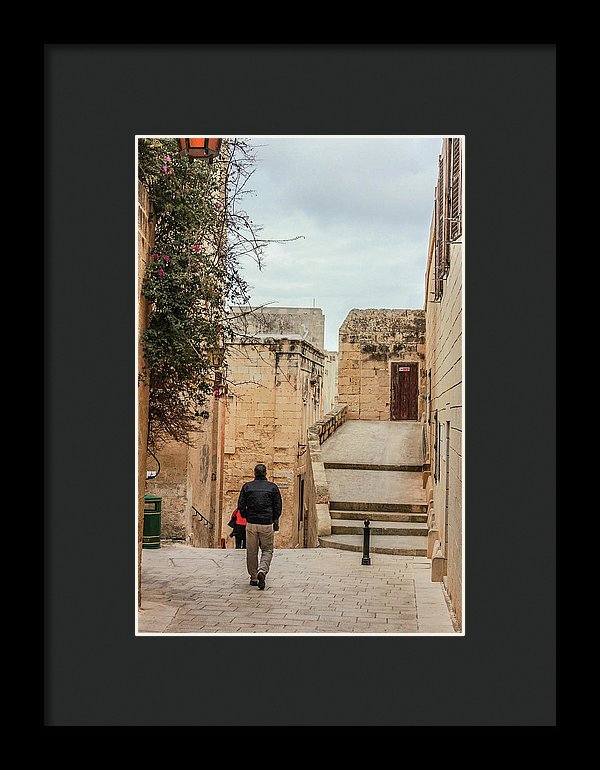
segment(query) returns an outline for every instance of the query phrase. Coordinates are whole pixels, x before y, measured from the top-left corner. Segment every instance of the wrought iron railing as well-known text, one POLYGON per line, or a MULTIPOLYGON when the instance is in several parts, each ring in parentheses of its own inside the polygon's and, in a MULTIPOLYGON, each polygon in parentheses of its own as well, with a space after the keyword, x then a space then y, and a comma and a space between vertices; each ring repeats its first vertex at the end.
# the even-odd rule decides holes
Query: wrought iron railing
POLYGON ((213 524, 207 519, 193 506, 192 507, 192 514, 197 516, 201 519, 204 526, 208 526, 212 528, 213 528, 213 524))

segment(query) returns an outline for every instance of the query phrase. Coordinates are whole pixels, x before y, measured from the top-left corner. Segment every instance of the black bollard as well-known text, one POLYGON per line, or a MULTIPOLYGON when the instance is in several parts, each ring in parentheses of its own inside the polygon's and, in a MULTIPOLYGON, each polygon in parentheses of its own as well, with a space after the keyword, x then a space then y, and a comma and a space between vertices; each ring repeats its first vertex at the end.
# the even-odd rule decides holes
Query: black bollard
POLYGON ((371 563, 369 552, 370 536, 370 521, 365 519, 364 524, 363 554, 361 564, 364 565, 370 565, 371 563))

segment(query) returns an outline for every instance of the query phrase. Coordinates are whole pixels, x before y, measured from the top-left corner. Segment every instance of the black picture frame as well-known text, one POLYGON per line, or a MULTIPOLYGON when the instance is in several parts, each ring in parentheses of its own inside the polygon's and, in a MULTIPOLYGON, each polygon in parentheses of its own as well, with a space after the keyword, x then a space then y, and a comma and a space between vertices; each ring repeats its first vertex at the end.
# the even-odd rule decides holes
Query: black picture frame
POLYGON ((44 654, 44 726, 228 726, 233 717, 244 726, 552 726, 556 725, 555 398, 555 344, 556 44, 505 45, 375 44, 174 44, 170 45, 44 44, 45 403, 44 654), (465 400, 466 636, 454 637, 243 638, 244 685, 228 661, 243 641, 233 638, 141 638, 134 635, 135 450, 134 407, 135 135, 187 133, 198 123, 209 135, 310 134, 465 135, 466 160, 465 349, 465 400), (266 669, 268 685, 259 711, 247 702, 249 688, 260 693, 266 669))

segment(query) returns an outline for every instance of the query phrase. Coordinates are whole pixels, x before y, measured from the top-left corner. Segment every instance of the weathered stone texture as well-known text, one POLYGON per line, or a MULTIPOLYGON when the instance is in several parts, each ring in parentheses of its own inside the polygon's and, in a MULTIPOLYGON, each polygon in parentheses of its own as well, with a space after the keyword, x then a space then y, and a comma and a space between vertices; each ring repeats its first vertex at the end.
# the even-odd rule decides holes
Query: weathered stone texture
POLYGON ((422 309, 353 309, 339 329, 338 401, 348 405, 347 419, 390 420, 391 362, 419 362, 419 420, 423 411, 425 387, 424 361, 425 357, 425 315, 422 309))
POLYGON ((462 371, 462 246, 458 243, 450 244, 450 269, 444 281, 441 301, 433 303, 434 282, 433 249, 431 243, 427 276, 426 331, 426 373, 430 380, 430 400, 424 416, 424 424, 428 434, 429 458, 431 472, 425 480, 427 497, 431 502, 431 520, 439 543, 432 578, 444 582, 459 624, 462 624, 462 371), (440 441, 440 436, 449 438, 447 445, 445 440, 440 441), (436 423, 439 427, 436 438, 436 423))
MULTIPOLYGON (((157 454, 161 471, 155 479, 146 479, 146 470, 157 470, 156 461, 147 455, 148 413, 148 388, 145 379, 138 385, 138 439, 139 519, 140 558, 143 526, 143 496, 145 492, 162 496, 161 535, 163 539, 184 540, 194 546, 211 547, 220 545, 223 478, 223 459, 225 404, 222 399, 210 397, 201 408, 207 415, 198 431, 191 435, 191 446, 174 442, 167 443, 157 454), (207 526, 201 518, 193 513, 194 507, 211 523, 207 526)), ((148 308, 141 291, 147 257, 154 243, 153 225, 149 222, 150 205, 146 189, 140 184, 138 188, 138 321, 138 371, 143 374, 143 353, 141 337, 147 326, 148 308)))
MULTIPOLYGON (((142 287, 148 255, 154 244, 154 227, 150 220, 151 207, 147 191, 143 184, 139 183, 138 188, 137 266, 137 341, 138 346, 137 361, 138 382, 137 388, 138 426, 138 456, 137 461, 138 483, 138 584, 141 588, 141 565, 143 534, 145 481, 146 473, 146 458, 147 452, 149 391, 145 371, 145 366, 142 336, 147 328, 148 318, 148 308, 146 299, 142 295, 142 287)), ((138 601, 142 598, 139 594, 138 601)))
MULTIPOLYGON (((203 407, 208 417, 203 421, 201 429, 191 435, 191 446, 178 442, 169 442, 156 454, 161 466, 158 477, 146 481, 146 492, 162 496, 161 536, 164 539, 183 540, 197 547, 212 547, 220 545, 221 529, 221 492, 223 480, 223 470, 222 451, 224 443, 224 429, 225 405, 222 399, 210 398, 203 407), (192 510, 195 508, 211 525, 207 524, 192 510)), ((157 469, 153 460, 148 460, 148 468, 157 469)))
MULTIPOLYGON (((304 478, 308 427, 320 417, 324 367, 324 353, 303 339, 274 337, 231 345, 228 356, 230 386, 227 401, 227 414, 224 441, 224 496, 222 519, 226 531, 226 523, 236 506, 242 484, 253 479, 255 464, 262 462, 267 466, 267 477, 278 485, 282 493, 283 512, 275 542, 277 548, 288 548, 303 544, 303 530, 299 523, 299 482, 304 478)), ((227 547, 234 545, 228 538, 227 547)))
MULTIPOLYGON (((221 534, 221 494, 223 474, 222 451, 224 439, 225 404, 216 398, 207 399, 203 409, 207 415, 199 431, 191 436, 192 446, 169 441, 157 454, 161 470, 156 478, 146 479, 146 470, 157 470, 156 462, 146 452, 148 429, 148 387, 144 379, 138 385, 138 447, 140 555, 143 529, 143 495, 147 493, 162 496, 161 538, 186 541, 197 547, 219 546, 221 534), (193 506, 213 525, 207 525, 192 511, 193 506)), ((140 184, 138 188, 138 285, 139 297, 138 326, 138 370, 142 374, 144 362, 141 336, 147 327, 148 307, 141 291, 147 256, 153 245, 153 229, 148 220, 150 205, 146 189, 140 184)))
POLYGON ((236 310, 236 315, 241 317, 238 324, 239 329, 248 335, 257 334, 264 334, 278 336, 297 335, 323 352, 324 346, 324 331, 325 319, 322 309, 316 308, 268 307, 255 310, 251 313, 242 315, 251 308, 243 307, 236 310))

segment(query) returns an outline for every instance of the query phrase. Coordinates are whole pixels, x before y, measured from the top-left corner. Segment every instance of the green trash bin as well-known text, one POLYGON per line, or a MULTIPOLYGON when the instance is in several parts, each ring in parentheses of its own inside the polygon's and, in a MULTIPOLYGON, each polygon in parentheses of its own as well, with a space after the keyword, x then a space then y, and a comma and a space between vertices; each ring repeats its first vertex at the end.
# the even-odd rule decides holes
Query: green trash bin
POLYGON ((143 538, 142 548, 151 549, 160 548, 161 514, 162 498, 158 496, 148 494, 144 496, 144 515, 143 538))

